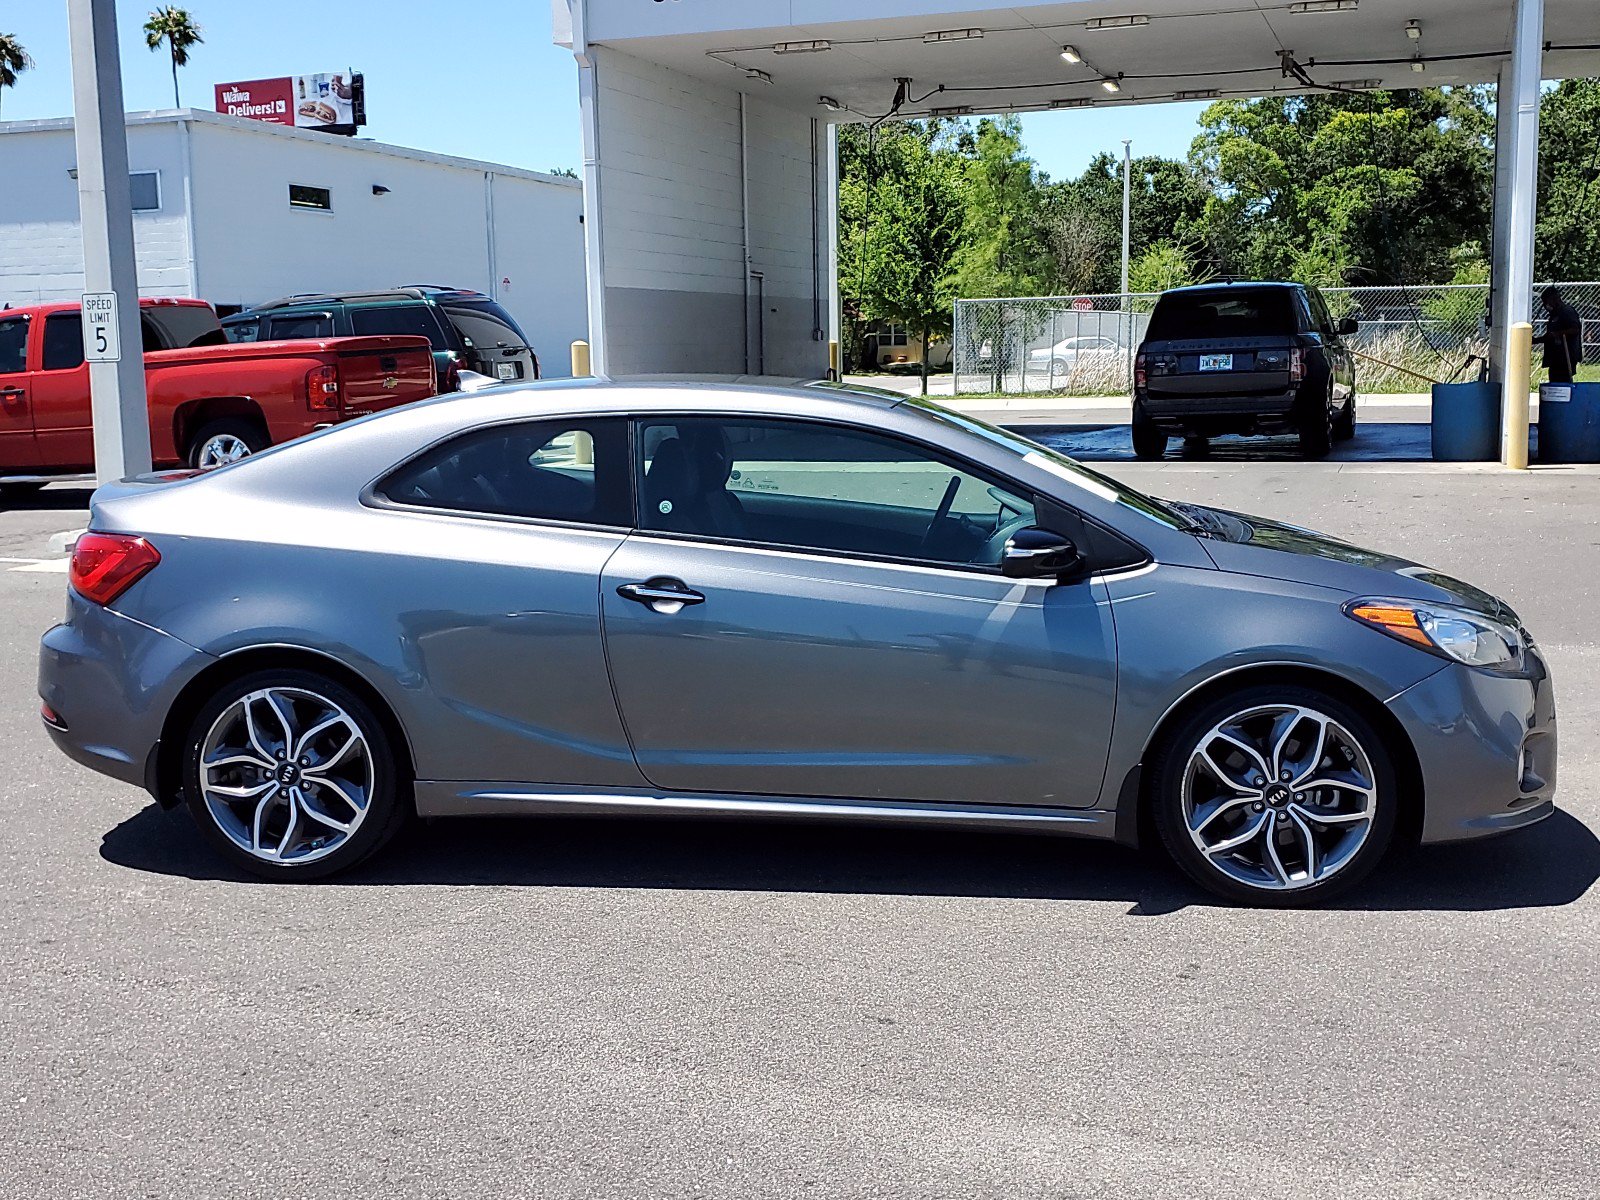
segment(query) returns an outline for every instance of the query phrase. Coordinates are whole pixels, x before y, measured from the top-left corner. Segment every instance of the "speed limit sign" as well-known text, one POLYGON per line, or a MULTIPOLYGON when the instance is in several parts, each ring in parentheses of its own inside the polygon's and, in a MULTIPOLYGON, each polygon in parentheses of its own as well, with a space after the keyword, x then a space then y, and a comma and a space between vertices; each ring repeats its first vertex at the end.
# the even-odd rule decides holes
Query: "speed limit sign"
POLYGON ((91 362, 118 362, 121 356, 118 329, 118 306, 116 293, 87 293, 82 296, 84 347, 85 358, 91 362))

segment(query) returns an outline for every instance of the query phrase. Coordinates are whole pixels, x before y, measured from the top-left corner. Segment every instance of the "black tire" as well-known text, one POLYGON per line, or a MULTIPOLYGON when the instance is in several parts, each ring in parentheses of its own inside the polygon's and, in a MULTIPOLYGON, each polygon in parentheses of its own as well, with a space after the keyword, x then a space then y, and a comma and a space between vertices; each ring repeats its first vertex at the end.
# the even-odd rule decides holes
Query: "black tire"
MULTIPOLYGON (((379 850, 400 830, 414 810, 407 781, 384 726, 367 702, 340 683, 308 670, 261 670, 227 683, 201 707, 185 731, 180 760, 182 797, 203 835, 235 866, 263 878, 282 881, 308 881, 322 879, 350 869, 379 850), (202 791, 200 761, 214 724, 243 697, 268 689, 300 693, 299 702, 315 714, 315 707, 305 694, 341 708, 364 741, 371 774, 363 814, 342 842, 330 849, 318 849, 311 836, 333 837, 326 827, 301 816, 308 861, 272 862, 254 854, 225 833, 202 791)), ((263 832, 282 831, 288 824, 287 804, 269 801, 263 832)), ((245 812, 255 806, 252 798, 241 800, 235 813, 242 825, 245 812)), ((344 813, 332 799, 318 799, 317 804, 338 816, 344 813)), ((271 740, 270 717, 261 717, 262 740, 271 740)), ((318 794, 308 774, 299 786, 310 795, 318 794)), ((329 737, 343 736, 338 728, 329 737)))
POLYGON ((1329 394, 1318 403, 1304 407, 1298 420, 1299 445, 1302 456, 1306 458, 1324 458, 1330 453, 1333 441, 1333 430, 1330 412, 1331 386, 1329 394))
POLYGON ((1356 398, 1353 390, 1347 400, 1345 408, 1334 417, 1332 427, 1332 437, 1335 442, 1349 441, 1355 437, 1356 429, 1356 398))
MULTIPOLYGON (((218 419, 206 423, 195 433, 186 449, 185 457, 191 467, 200 468, 209 443, 223 439, 234 439, 245 448, 245 456, 257 453, 270 446, 270 440, 261 426, 243 418, 231 417, 218 419)), ((210 463, 211 467, 221 463, 210 463)))
POLYGON ((1133 408, 1131 427, 1131 434, 1133 449, 1136 457, 1142 460, 1159 460, 1165 456, 1168 444, 1168 435, 1162 432, 1150 419, 1144 410, 1142 405, 1136 402, 1133 408))
MULTIPOLYGON (((1367 717, 1342 699, 1302 686, 1262 684, 1223 694, 1195 708, 1173 728, 1150 758, 1148 803, 1164 849, 1184 874, 1209 892, 1238 904, 1288 908, 1317 906, 1359 884, 1381 861, 1393 840, 1399 802, 1397 777, 1387 744, 1367 717), (1190 831, 1184 808, 1184 786, 1191 759, 1208 732, 1234 714, 1272 706, 1299 706, 1329 717, 1355 739, 1371 767, 1374 796, 1370 823, 1359 847, 1330 875, 1318 882, 1302 882, 1281 891, 1240 881, 1200 850, 1190 831)), ((1285 822, 1286 837, 1280 844, 1300 849, 1294 826, 1285 822)), ((1320 834, 1342 838, 1344 826, 1316 826, 1320 834)), ((1248 808, 1235 818, 1241 823, 1254 820, 1259 808, 1248 808)), ((1266 815, 1289 821, 1287 811, 1266 815)))

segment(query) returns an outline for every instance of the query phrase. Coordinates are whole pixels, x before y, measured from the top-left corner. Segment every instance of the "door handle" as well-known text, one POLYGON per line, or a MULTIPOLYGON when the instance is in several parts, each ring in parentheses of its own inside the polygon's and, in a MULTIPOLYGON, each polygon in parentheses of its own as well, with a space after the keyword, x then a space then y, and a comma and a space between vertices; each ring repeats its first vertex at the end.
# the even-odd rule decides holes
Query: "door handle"
POLYGON ((0 398, 7 401, 25 398, 26 394, 25 389, 15 387, 0 388, 0 398))
POLYGON ((659 613, 671 615, 690 605, 702 603, 707 599, 703 594, 690 588, 681 581, 670 577, 655 577, 643 582, 624 583, 616 588, 618 596, 647 606, 659 613))

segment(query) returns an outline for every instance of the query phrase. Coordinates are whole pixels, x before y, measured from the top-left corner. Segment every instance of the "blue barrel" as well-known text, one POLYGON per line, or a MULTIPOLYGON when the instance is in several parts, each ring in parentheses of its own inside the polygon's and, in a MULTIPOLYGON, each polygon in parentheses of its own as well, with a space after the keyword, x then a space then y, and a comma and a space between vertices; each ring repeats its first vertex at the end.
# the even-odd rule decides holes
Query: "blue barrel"
POLYGON ((1600 383, 1577 383, 1573 384, 1546 384, 1541 387, 1538 423, 1538 460, 1542 463, 1600 463, 1600 383))
POLYGON ((1431 455, 1435 461, 1470 462, 1499 460, 1501 415, 1501 385, 1488 381, 1432 385, 1431 455))

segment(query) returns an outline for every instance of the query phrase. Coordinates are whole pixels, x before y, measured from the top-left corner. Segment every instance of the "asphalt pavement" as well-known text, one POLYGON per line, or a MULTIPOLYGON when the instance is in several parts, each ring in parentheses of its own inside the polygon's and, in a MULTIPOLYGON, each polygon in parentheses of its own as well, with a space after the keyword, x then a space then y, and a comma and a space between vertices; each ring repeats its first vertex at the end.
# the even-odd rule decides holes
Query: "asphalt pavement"
POLYGON ((1501 593, 1517 607, 1552 661, 1563 724, 1558 816, 1503 840, 1416 852, 1389 863, 1363 892, 1325 912, 1258 912, 1215 905, 1154 858, 1112 847, 1012 835, 645 820, 438 823, 418 828, 388 857, 334 885, 272 886, 230 874, 206 850, 186 816, 164 817, 143 793, 75 767, 52 748, 35 715, 35 641, 62 610, 63 576, 48 535, 84 523, 85 490, 58 486, 0 516, 0 750, 6 801, 0 849, 0 1091, 7 1109, 0 1195, 22 1197, 1162 1197, 1593 1197, 1600 1189, 1600 891, 1600 746, 1593 713, 1600 698, 1600 476, 1591 469, 1500 470, 1386 462, 1303 463, 1266 450, 1252 461, 1108 462, 1105 469, 1149 491, 1269 514, 1411 555, 1501 593))

